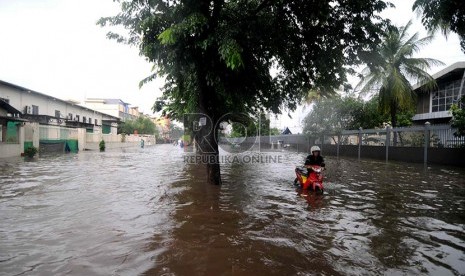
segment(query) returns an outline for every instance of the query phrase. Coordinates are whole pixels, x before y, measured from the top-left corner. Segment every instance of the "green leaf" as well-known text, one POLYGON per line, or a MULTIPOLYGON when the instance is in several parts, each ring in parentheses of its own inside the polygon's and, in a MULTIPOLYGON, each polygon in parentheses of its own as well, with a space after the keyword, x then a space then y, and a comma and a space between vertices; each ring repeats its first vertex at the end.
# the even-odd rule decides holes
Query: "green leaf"
POLYGON ((173 28, 168 28, 159 35, 158 38, 163 45, 172 45, 176 43, 176 39, 174 33, 173 28))
POLYGON ((238 43, 236 41, 232 40, 227 40, 220 46, 219 51, 221 57, 225 62, 227 67, 233 70, 237 69, 244 66, 244 64, 241 55, 242 49, 238 43))

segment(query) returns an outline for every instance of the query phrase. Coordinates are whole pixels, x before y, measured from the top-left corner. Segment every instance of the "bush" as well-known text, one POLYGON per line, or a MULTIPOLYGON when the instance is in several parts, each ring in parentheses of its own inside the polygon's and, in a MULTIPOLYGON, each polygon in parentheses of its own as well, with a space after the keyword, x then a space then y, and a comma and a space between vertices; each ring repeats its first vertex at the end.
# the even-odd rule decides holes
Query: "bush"
POLYGON ((106 149, 105 145, 105 141, 102 139, 99 144, 99 148, 101 152, 105 151, 105 147, 106 149))
POLYGON ((37 154, 38 150, 37 148, 32 146, 33 147, 29 147, 25 149, 24 153, 27 157, 31 157, 31 158, 35 156, 37 154))
POLYGON ((465 136, 465 104, 464 106, 465 101, 465 97, 464 95, 458 104, 453 104, 451 108, 451 112, 453 117, 451 121, 451 125, 452 127, 457 128, 457 130, 454 134, 454 136, 458 137, 465 136))

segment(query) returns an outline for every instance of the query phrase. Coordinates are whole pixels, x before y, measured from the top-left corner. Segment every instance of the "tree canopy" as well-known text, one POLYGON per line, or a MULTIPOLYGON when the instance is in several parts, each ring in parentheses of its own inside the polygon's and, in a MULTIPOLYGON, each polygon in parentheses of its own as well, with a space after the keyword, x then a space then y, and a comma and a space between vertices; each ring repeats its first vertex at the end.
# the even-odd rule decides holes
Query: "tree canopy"
POLYGON ((113 17, 101 18, 99 25, 121 25, 130 31, 127 38, 111 32, 107 37, 139 46, 141 54, 155 64, 153 75, 143 81, 148 81, 158 76, 165 76, 164 98, 168 100, 166 111, 172 115, 182 116, 184 112, 196 112, 200 109, 208 109, 208 114, 220 116, 227 112, 251 112, 257 109, 267 109, 278 113, 283 102, 292 108, 306 95, 310 88, 320 88, 328 91, 338 87, 345 81, 346 65, 359 63, 358 53, 368 49, 378 42, 378 32, 382 24, 375 14, 387 6, 382 0, 318 1, 270 1, 266 0, 258 1, 165 1, 161 0, 147 1, 121 1, 121 13, 113 17), (376 24, 373 19, 378 19, 376 24))
POLYGON ((173 123, 171 125, 170 123, 169 131, 170 139, 173 140, 178 140, 184 133, 182 128, 178 126, 173 123))
POLYGON ((119 129, 118 133, 134 134, 136 130, 138 134, 143 134, 158 135, 158 132, 155 125, 151 119, 146 117, 140 117, 134 120, 127 120, 121 123, 119 129))
MULTIPOLYGON (((318 138, 322 135, 338 135, 344 130, 353 130, 361 128, 365 129, 382 128, 388 123, 390 124, 390 117, 388 113, 379 112, 379 100, 377 96, 372 97, 370 100, 366 101, 352 95, 340 96, 338 95, 334 97, 315 101, 310 112, 306 116, 303 121, 303 132, 310 137, 318 138)), ((403 110, 397 114, 398 126, 407 126, 412 124, 412 119, 414 112, 412 109, 403 110)))
POLYGON ((336 97, 325 99, 321 99, 314 102, 312 109, 306 116, 303 121, 303 133, 313 137, 319 137, 324 134, 337 134, 342 132, 342 130, 348 129, 352 129, 353 127, 354 118, 353 113, 357 110, 361 111, 362 107, 362 102, 356 98, 350 97, 344 97, 336 96, 336 97))
POLYGON ((429 30, 433 32, 440 30, 445 34, 447 34, 449 30, 458 34, 461 40, 462 51, 465 51, 465 1, 459 0, 416 0, 412 8, 421 14, 423 25, 429 30))
POLYGON ((264 114, 260 114, 260 121, 256 118, 250 118, 253 119, 244 124, 240 122, 232 122, 232 130, 230 136, 233 137, 252 137, 260 135, 263 136, 274 135, 278 135, 282 133, 276 128, 270 128, 270 120, 264 114), (258 129, 260 129, 260 134, 258 130, 258 129))
MULTIPOLYGON (((210 119, 213 127, 217 126, 225 114, 232 114, 228 119, 233 120, 236 113, 255 114, 262 110, 278 113, 285 107, 292 110, 307 95, 309 90, 332 91, 345 82, 348 66, 360 63, 359 53, 372 50, 379 41, 379 33, 386 22, 376 15, 388 6, 383 0, 237 0, 226 1, 222 0, 139 0, 127 1, 121 0, 121 12, 115 16, 99 19, 99 25, 123 26, 130 34, 125 37, 110 31, 107 36, 118 41, 138 46, 141 55, 154 65, 153 74, 143 80, 141 84, 158 77, 164 77, 166 81, 163 91, 163 96, 155 106, 173 118, 181 120, 184 114, 196 112, 204 114, 210 119)), ((205 143, 211 145, 211 149, 218 157, 218 146, 215 137, 217 129, 203 133, 205 143)), ((211 165, 207 176, 219 184, 219 165, 211 165)))

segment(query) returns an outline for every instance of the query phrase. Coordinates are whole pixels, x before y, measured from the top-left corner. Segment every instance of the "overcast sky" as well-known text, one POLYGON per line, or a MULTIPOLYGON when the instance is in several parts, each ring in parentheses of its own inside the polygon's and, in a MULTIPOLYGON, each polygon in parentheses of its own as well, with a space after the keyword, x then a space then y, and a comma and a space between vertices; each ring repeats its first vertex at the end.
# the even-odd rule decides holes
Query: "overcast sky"
MULTIPOLYGON (((139 90, 138 85, 139 81, 150 74, 151 65, 138 55, 138 49, 106 39, 105 35, 108 29, 103 29, 95 24, 100 17, 115 15, 120 7, 111 0, 0 0, 0 79, 40 92, 64 99, 72 99, 82 101, 87 97, 120 98, 148 113, 156 97, 160 96, 161 81, 152 83, 139 90)), ((465 55, 461 52, 457 36, 451 33, 447 40, 440 33, 431 44, 423 48, 419 56, 436 58, 449 65, 457 61, 465 61, 465 55)), ((410 19, 415 19, 411 32, 419 31, 424 35, 426 34, 415 14, 411 10, 413 0, 395 0, 396 10, 388 10, 383 14, 397 24, 405 24, 410 19)), ((294 120, 288 120, 285 115, 277 126, 296 128, 304 114, 301 110, 294 114, 294 120)), ((433 74, 444 67, 432 69, 433 74)))
POLYGON ((109 29, 103 29, 95 24, 101 16, 108 16, 116 14, 119 6, 111 0, 0 0, 0 79, 63 99, 73 99, 81 101, 88 97, 120 98, 148 113, 156 97, 160 95, 160 82, 146 85, 141 89, 137 88, 139 81, 150 74, 151 65, 138 55, 138 48, 120 44, 115 41, 106 39, 105 35, 109 29))

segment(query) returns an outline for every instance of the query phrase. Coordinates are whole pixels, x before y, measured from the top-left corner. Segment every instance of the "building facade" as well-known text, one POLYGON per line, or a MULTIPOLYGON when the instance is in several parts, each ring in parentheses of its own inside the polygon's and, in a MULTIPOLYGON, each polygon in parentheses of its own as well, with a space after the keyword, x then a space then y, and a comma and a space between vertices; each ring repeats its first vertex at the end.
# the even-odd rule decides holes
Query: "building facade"
POLYGON ((137 106, 133 107, 130 107, 129 109, 130 119, 134 120, 142 116, 143 115, 139 110, 137 106))
POLYGON ((120 99, 114 99, 92 98, 87 98, 85 101, 85 106, 92 109, 118 118, 122 121, 131 120, 137 119, 140 115, 140 112, 138 111, 138 107, 130 107, 130 104, 125 102, 120 99))
POLYGON ((116 134, 118 118, 80 105, 76 102, 63 100, 16 85, 6 82, 0 80, 0 99, 18 110, 22 113, 21 117, 32 122, 36 122, 42 125, 49 125, 76 128, 85 128, 88 133, 102 133, 107 134, 112 133, 116 134))
POLYGON ((28 121, 22 118, 21 117, 21 112, 4 101, 0 100, 0 157, 9 157, 16 156, 20 153, 23 152, 24 138, 25 131, 24 126, 28 121))
POLYGON ((428 89, 423 85, 415 85, 413 88, 417 95, 417 107, 415 116, 413 117, 413 121, 418 124, 422 124, 428 121, 432 124, 442 124, 449 123, 452 116, 449 110, 452 104, 456 104, 465 93, 465 62, 457 62, 435 74, 433 76, 437 83, 437 86, 433 89, 428 89))
POLYGON ((94 134, 103 137, 116 136, 119 118, 79 105, 77 102, 67 101, 0 80, 0 158, 18 156, 24 153, 28 147, 37 147, 43 152, 77 151, 85 148, 86 134, 94 134))

